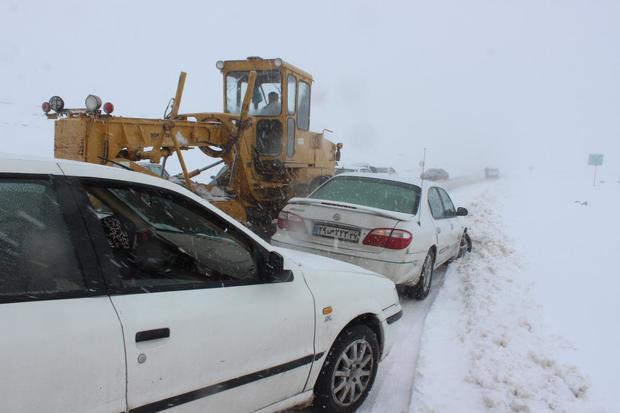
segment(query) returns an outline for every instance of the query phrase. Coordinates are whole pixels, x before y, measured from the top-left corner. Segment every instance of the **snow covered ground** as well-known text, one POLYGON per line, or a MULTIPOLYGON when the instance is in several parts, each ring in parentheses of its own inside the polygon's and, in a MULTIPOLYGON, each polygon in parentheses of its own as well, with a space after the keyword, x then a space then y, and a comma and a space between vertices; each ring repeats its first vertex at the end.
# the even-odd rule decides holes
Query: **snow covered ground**
POLYGON ((618 328, 620 324, 620 283, 614 263, 614 252, 620 252, 620 221, 614 217, 614 209, 620 197, 620 183, 607 183, 593 190, 589 181, 572 179, 539 179, 505 180, 477 185, 455 192, 456 197, 469 207, 474 249, 472 254, 448 267, 443 285, 426 318, 410 407, 411 412, 619 412, 620 399, 615 374, 620 368, 618 328))

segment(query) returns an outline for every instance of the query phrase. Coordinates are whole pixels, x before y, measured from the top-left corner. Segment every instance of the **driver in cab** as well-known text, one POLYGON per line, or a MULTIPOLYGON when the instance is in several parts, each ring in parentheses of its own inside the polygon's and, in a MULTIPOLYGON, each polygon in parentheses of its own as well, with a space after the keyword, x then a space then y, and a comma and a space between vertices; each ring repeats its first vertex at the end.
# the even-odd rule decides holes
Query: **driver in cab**
POLYGON ((280 114, 280 106, 279 97, 278 93, 274 92, 270 92, 268 95, 268 104, 259 110, 258 115, 263 116, 274 116, 280 114))

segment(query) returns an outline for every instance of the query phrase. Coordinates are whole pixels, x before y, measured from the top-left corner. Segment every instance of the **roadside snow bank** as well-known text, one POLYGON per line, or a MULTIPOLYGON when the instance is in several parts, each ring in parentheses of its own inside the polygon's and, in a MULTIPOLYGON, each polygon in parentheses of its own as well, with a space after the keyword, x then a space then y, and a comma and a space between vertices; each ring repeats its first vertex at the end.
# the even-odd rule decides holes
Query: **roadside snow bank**
POLYGON ((588 403, 589 382, 576 367, 562 363, 553 355, 570 347, 565 341, 547 334, 529 290, 528 280, 524 276, 523 255, 516 251, 503 223, 501 212, 503 207, 497 197, 497 182, 468 204, 474 246, 471 254, 451 265, 446 272, 444 285, 426 319, 412 397, 411 411, 420 413, 439 412, 563 412, 592 411, 588 403))

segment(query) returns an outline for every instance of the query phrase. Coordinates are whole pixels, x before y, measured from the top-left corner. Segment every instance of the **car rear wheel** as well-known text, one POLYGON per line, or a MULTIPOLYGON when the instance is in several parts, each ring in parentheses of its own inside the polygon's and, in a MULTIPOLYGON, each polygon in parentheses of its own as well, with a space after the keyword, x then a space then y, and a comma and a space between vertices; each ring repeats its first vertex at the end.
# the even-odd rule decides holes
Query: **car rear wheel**
POLYGON ((427 255, 425 259, 418 283, 414 286, 410 288, 410 296, 416 299, 421 300, 425 299, 428 295, 431 289, 433 272, 434 260, 434 255, 431 250, 427 255))
POLYGON ((380 353, 378 340, 375 333, 368 327, 364 325, 356 325, 342 332, 335 342, 328 354, 315 386, 315 396, 314 407, 322 411, 340 413, 354 412, 364 401, 374 382, 377 371, 380 353))

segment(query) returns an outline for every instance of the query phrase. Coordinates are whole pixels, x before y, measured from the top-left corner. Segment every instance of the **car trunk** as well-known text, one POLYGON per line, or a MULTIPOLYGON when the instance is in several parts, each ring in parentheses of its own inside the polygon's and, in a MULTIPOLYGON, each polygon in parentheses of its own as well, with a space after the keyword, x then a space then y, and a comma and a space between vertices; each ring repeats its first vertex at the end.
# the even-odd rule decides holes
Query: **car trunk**
POLYGON ((412 219, 413 215, 389 211, 358 205, 341 202, 307 198, 292 198, 284 209, 285 212, 292 213, 303 219, 303 225, 297 224, 288 229, 288 233, 292 238, 337 249, 357 251, 367 253, 381 253, 383 248, 363 244, 364 239, 373 229, 382 228, 393 229, 399 221, 412 219))

